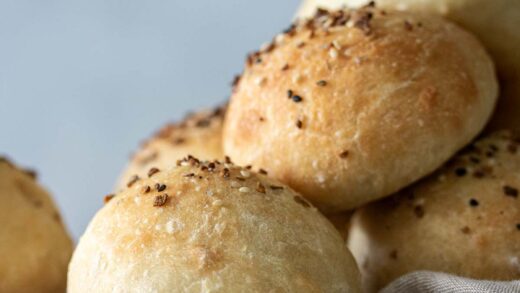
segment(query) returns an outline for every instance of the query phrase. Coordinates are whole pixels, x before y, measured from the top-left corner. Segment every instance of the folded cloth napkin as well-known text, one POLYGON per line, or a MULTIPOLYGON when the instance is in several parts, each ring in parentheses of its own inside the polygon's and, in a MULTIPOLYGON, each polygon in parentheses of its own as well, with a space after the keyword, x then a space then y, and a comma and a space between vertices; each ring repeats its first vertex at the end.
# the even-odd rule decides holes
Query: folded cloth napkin
POLYGON ((409 293, 448 293, 452 292, 461 293, 486 293, 490 292, 497 293, 520 293, 520 280, 508 282, 494 281, 475 280, 442 273, 423 271, 420 271, 408 274, 394 281, 380 292, 383 293, 400 293, 404 292, 409 293))

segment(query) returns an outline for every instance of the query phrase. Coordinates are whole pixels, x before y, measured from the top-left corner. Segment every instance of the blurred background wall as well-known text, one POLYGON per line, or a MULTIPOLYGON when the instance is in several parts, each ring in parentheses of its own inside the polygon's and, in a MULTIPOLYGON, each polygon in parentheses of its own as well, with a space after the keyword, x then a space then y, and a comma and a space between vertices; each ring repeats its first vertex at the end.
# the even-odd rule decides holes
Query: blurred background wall
POLYGON ((39 173, 39 179, 53 194, 71 231, 76 239, 81 235, 90 219, 101 206, 103 196, 110 192, 130 153, 138 147, 139 143, 164 123, 180 119, 187 111, 216 105, 226 100, 230 92, 230 83, 234 75, 241 72, 246 53, 257 48, 289 25, 299 0, 209 0, 191 1, 67 0, 0 0, 0 155, 6 155, 22 166, 35 168, 39 173))

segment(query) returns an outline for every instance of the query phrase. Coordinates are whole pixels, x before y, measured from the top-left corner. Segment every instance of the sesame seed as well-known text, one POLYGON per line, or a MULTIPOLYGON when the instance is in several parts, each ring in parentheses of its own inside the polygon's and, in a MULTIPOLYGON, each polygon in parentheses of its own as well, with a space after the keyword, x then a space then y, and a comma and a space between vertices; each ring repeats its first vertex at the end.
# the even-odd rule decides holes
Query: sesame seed
POLYGON ((329 56, 333 59, 337 59, 338 55, 338 51, 334 48, 330 48, 329 52, 329 56))
POLYGON ((160 207, 165 205, 168 200, 168 195, 166 194, 162 194, 164 195, 159 195, 154 198, 154 201, 153 206, 156 207, 160 207))
POLYGON ((270 185, 270 188, 273 190, 281 190, 284 188, 282 186, 270 185))
POLYGON ((322 86, 323 87, 327 85, 327 82, 325 80, 321 80, 317 82, 318 87, 319 86, 322 86))
POLYGON ((152 176, 160 171, 158 168, 152 167, 154 168, 151 168, 148 172, 148 177, 152 177, 152 176))
POLYGON ((282 43, 285 39, 285 35, 283 34, 278 34, 275 38, 275 42, 278 44, 282 43))
POLYGON ((230 172, 228 168, 225 168, 221 170, 220 175, 224 178, 229 178, 230 176, 230 172))
POLYGON ((297 128, 301 129, 303 125, 303 122, 301 120, 297 120, 296 123, 297 128))
POLYGON ((159 192, 161 192, 165 190, 167 188, 165 184, 161 184, 157 183, 155 185, 155 189, 159 192))
POLYGON ((409 21, 405 21, 404 24, 405 29, 409 31, 413 30, 413 26, 412 25, 409 21))
POLYGON ((340 50, 341 50, 341 45, 338 40, 333 40, 332 43, 332 45, 335 49, 340 50))
POLYGON ((198 121, 197 121, 195 125, 197 127, 201 128, 208 127, 211 123, 211 121, 207 119, 202 119, 198 121))
POLYGON ((294 94, 292 90, 289 89, 287 92, 287 94, 288 98, 292 98, 293 94, 294 94))
POLYGON ((246 187, 240 187, 239 190, 239 192, 243 193, 247 193, 250 192, 250 188, 246 187))
POLYGON ((236 188, 240 187, 240 184, 237 182, 235 181, 233 181, 230 183, 231 187, 236 188))
POLYGON ((228 164, 232 164, 231 158, 229 156, 225 156, 225 163, 228 164))
POLYGON ((295 202, 305 207, 306 208, 308 208, 312 206, 304 199, 300 196, 295 196, 292 198, 296 201, 295 202))
POLYGON ((520 223, 516 224, 517 231, 518 229, 520 232, 520 223))
POLYGON ((105 196, 104 197, 104 203, 106 204, 115 197, 115 194, 109 194, 105 196))
POLYGON ((344 159, 348 157, 349 156, 349 152, 350 151, 347 150, 343 151, 343 152, 339 154, 340 158, 344 159))
POLYGON ((258 182, 256 187, 256 191, 264 194, 266 193, 265 187, 259 182, 258 182))
POLYGON ((469 234, 471 231, 469 227, 468 226, 464 226, 466 227, 461 228, 461 232, 465 234, 469 234))
POLYGON ((248 178, 252 175, 251 174, 250 172, 245 170, 241 170, 240 173, 244 178, 248 178))
POLYGON ((176 145, 178 145, 183 143, 187 140, 184 138, 176 138, 172 140, 172 143, 176 145))
POLYGON ((302 97, 297 95, 293 95, 292 98, 292 100, 296 103, 298 103, 303 101, 303 98, 302 97))
POLYGON ((264 84, 266 80, 266 78, 264 77, 260 77, 256 78, 254 82, 255 82, 256 85, 260 86, 264 84))
POLYGON ((456 168, 455 170, 455 174, 459 177, 465 176, 467 174, 467 170, 465 168, 461 167, 460 168, 456 168))
POLYGON ((503 191, 506 196, 511 196, 509 197, 517 198, 518 196, 518 189, 515 188, 507 185, 505 186, 503 186, 503 191))
POLYGON ((419 205, 415 207, 414 210, 415 215, 419 218, 423 218, 424 216, 424 208, 421 206, 419 205))
POLYGON ((133 175, 130 179, 127 184, 127 187, 130 187, 140 179, 138 175, 133 175))
POLYGON ((479 202, 475 199, 473 198, 469 200, 469 204, 471 207, 475 207, 479 206, 479 202))
POLYGON ((470 161, 475 164, 479 164, 480 163, 480 159, 476 157, 473 156, 469 158, 470 161))
POLYGON ((263 175, 268 175, 268 172, 265 170, 261 168, 261 170, 260 168, 258 172, 263 175))
POLYGON ((299 73, 295 73, 292 77, 292 82, 295 83, 300 83, 298 82, 302 81, 302 77, 299 73))
POLYGON ((150 186, 146 185, 148 186, 143 186, 141 190, 141 192, 145 194, 151 191, 151 190, 150 186))

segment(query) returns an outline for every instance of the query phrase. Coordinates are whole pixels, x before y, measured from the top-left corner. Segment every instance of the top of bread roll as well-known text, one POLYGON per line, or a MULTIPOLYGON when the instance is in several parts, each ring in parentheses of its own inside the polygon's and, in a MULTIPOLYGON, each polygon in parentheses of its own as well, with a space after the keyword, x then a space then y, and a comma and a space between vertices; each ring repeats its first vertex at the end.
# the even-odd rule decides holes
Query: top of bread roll
MULTIPOLYGON (((520 133, 520 29, 520 1, 515 0, 391 0, 376 0, 377 6, 381 8, 404 10, 416 13, 430 13, 439 14, 458 23, 476 35, 484 44, 496 63, 498 73, 501 83, 501 95, 497 106, 497 110, 490 123, 489 130, 498 130, 508 128, 520 133)), ((305 0, 297 14, 298 17, 309 17, 313 15, 318 7, 333 9, 344 7, 357 7, 367 4, 370 0, 305 0)))
POLYGON ((355 213, 350 234, 349 244, 363 272, 367 284, 373 285, 374 289, 381 288, 395 279, 407 273, 420 270, 439 271, 472 278, 491 280, 520 280, 520 137, 515 138, 505 131, 480 140, 473 144, 439 171, 396 195, 364 207, 355 213))
POLYGON ((0 230, 0 292, 65 292, 67 267, 72 251, 72 242, 61 220, 58 210, 47 192, 35 182, 35 172, 22 170, 6 159, 0 156, 0 222, 2 226, 0 230))
POLYGON ((224 159, 222 147, 222 124, 226 108, 226 106, 218 107, 213 110, 205 110, 190 114, 180 122, 166 125, 157 133, 143 144, 139 150, 133 155, 130 162, 123 172, 116 187, 116 190, 124 189, 134 176, 145 177, 151 168, 165 169, 174 166, 177 160, 181 159, 189 155, 205 160, 224 159))
POLYGON ((69 272, 68 292, 282 292, 359 292, 359 275, 356 265, 337 231, 311 204, 289 188, 263 175, 256 174, 245 168, 236 167, 229 162, 203 162, 191 157, 180 162, 178 167, 155 173, 151 177, 138 180, 128 189, 116 195, 96 215, 81 238, 70 265, 69 272))
POLYGON ((416 15, 402 12, 386 12, 370 7, 352 11, 319 11, 315 18, 301 22, 275 38, 274 42, 249 58, 243 74, 234 91, 225 120, 223 133, 224 151, 240 164, 263 168, 272 176, 291 186, 326 211, 351 209, 378 198, 391 194, 434 170, 477 135, 487 122, 495 103, 498 89, 492 62, 482 46, 474 37, 456 25, 437 16, 416 15))

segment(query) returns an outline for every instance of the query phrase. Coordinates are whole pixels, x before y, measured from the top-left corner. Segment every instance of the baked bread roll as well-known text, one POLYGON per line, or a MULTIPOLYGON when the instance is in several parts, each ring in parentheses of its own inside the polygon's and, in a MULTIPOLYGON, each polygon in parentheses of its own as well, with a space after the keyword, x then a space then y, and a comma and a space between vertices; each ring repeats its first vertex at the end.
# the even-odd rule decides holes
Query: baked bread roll
POLYGON ((354 11, 320 11, 315 18, 298 24, 277 37, 275 42, 250 57, 243 74, 234 91, 224 124, 224 152, 240 165, 251 165, 267 170, 269 174, 297 190, 327 213, 337 210, 349 210, 397 191, 434 170, 475 137, 487 122, 496 101, 497 85, 492 61, 478 41, 474 37, 457 26, 437 16, 414 15, 403 12, 385 12, 369 7, 354 11))
POLYGON ((225 107, 219 107, 213 110, 202 111, 188 115, 183 121, 166 125, 155 135, 143 144, 140 149, 133 155, 129 164, 123 172, 116 187, 116 190, 122 190, 133 178, 133 176, 146 177, 148 171, 152 168, 164 169, 174 166, 178 160, 190 155, 206 160, 223 159, 224 157, 222 146, 222 124, 225 111, 225 107))
POLYGON ((22 170, 0 156, 0 221, 2 225, 0 229, 0 292, 20 293, 33 292, 65 292, 67 268, 72 252, 72 242, 61 220, 58 210, 47 192, 35 182, 35 172, 22 170))
MULTIPOLYGON (((483 43, 490 53, 496 63, 498 73, 501 83, 501 96, 498 103, 497 110, 493 117, 489 129, 496 129, 511 128, 520 133, 520 29, 520 1, 516 0, 392 0, 376 0, 378 8, 405 10, 413 12, 440 14, 456 22, 475 34, 483 43)), ((308 17, 313 15, 317 7, 335 9, 343 6, 356 7, 367 4, 370 0, 305 0, 298 13, 298 17, 308 17)))
POLYGON ((349 245, 359 264, 366 283, 374 289, 380 289, 393 280, 407 273, 420 270, 438 271, 476 279, 497 280, 511 280, 520 279, 520 138, 514 138, 507 133, 499 133, 483 139, 474 144, 435 174, 393 196, 365 207, 355 213, 353 218, 349 238, 349 245))
POLYGON ((203 163, 191 157, 180 162, 178 167, 156 173, 150 178, 141 179, 133 183, 129 189, 118 194, 101 209, 89 225, 74 254, 69 269, 68 292, 327 292, 359 292, 359 273, 354 261, 337 231, 314 207, 294 191, 263 175, 254 174, 250 170, 219 162, 203 163))

